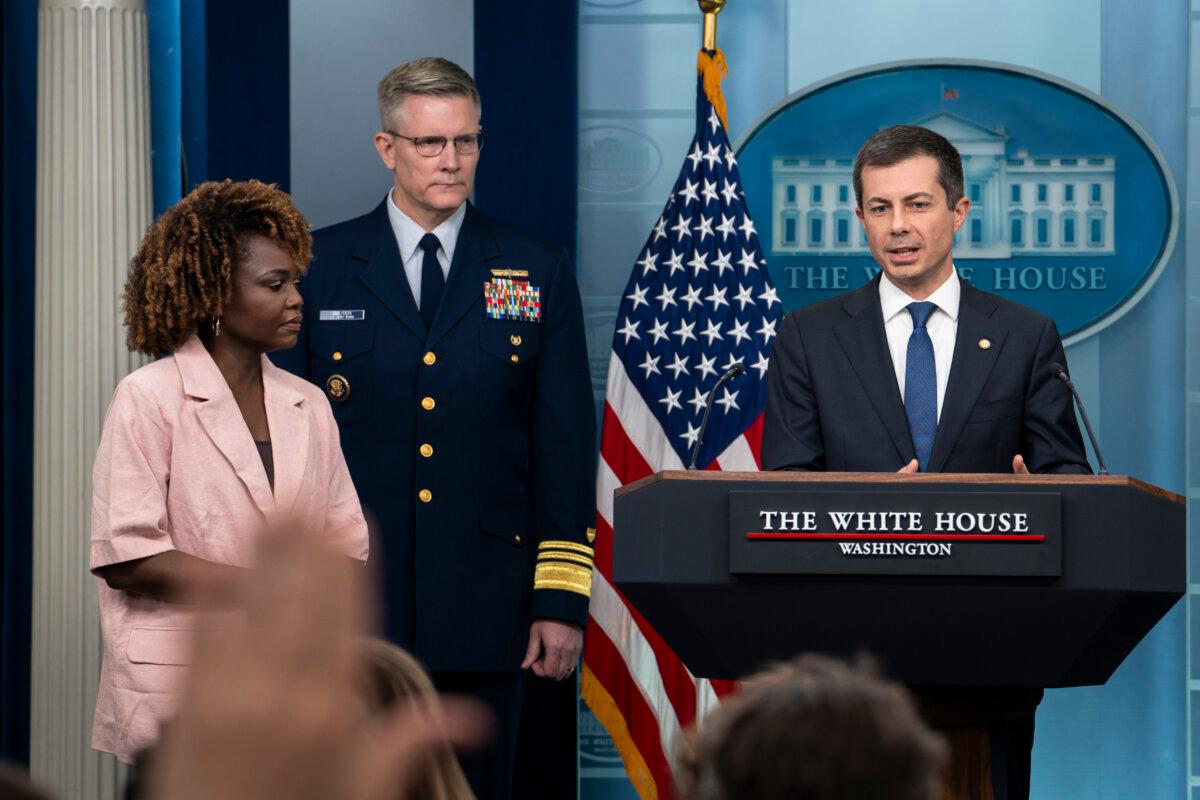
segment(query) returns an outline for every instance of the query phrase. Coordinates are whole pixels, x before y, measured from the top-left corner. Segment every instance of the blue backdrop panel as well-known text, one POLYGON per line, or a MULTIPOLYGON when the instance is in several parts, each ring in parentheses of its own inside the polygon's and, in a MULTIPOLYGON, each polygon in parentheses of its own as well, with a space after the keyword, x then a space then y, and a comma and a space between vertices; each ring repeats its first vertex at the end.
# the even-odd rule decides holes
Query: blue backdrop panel
POLYGON ((0 513, 3 517, 0 532, 0 761, 29 763, 29 717, 32 538, 32 454, 34 358, 36 118, 36 91, 38 24, 37 4, 21 0, 4 0, 1 32, 3 99, 0 108, 0 180, 3 214, 0 226, 0 384, 4 387, 0 409, 0 513))
MULTIPOLYGON (((575 180, 576 162, 578 14, 574 3, 557 0, 538 0, 519 4, 475 2, 475 44, 473 73, 482 97, 482 121, 487 137, 477 174, 473 200, 487 214, 566 248, 574 261, 576 230, 575 180)), ((574 797, 576 790, 576 683, 572 680, 557 683, 530 675, 526 683, 514 776, 513 797, 574 797)))
POLYGON ((483 101, 483 124, 487 138, 477 174, 474 202, 486 213, 574 251, 576 234, 575 180, 577 148, 578 76, 578 11, 574 3, 557 0, 518 3, 475 3, 475 76, 483 101))
POLYGON ((181 84, 182 40, 180 0, 147 0, 148 57, 150 86, 152 205, 155 218, 180 199, 183 183, 181 160, 181 140, 180 136, 182 109, 181 84))
POLYGON ((247 5, 221 0, 148 0, 151 100, 151 129, 154 214, 159 215, 198 183, 208 180, 256 178, 288 188, 290 167, 289 112, 288 0, 266 0, 247 5))
POLYGON ((288 1, 284 0, 257 0, 251 4, 234 0, 208 0, 203 4, 207 85, 199 91, 207 100, 202 123, 199 108, 194 112, 185 107, 185 134, 193 124, 207 130, 207 149, 205 171, 189 170, 191 184, 204 180, 256 178, 288 189, 290 181, 288 1))

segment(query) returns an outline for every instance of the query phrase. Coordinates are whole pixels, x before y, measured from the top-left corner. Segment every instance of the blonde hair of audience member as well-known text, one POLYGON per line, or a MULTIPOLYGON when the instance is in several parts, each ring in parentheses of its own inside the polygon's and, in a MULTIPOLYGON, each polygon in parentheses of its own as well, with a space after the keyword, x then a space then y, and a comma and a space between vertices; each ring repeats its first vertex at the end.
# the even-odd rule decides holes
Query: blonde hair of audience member
MULTIPOLYGON (((380 715, 391 712, 401 705, 418 705, 435 709, 438 703, 436 690, 422 666, 408 653, 400 647, 381 639, 364 639, 359 644, 366 669, 363 678, 362 694, 370 713, 380 715)), ((412 796, 421 800, 476 800, 470 788, 453 750, 445 746, 436 749, 427 760, 412 796)))
POLYGON ((824 656, 806 655, 774 666, 747 679, 741 691, 726 700, 685 736, 675 778, 680 800, 900 800, 936 800, 947 755, 945 742, 924 724, 904 687, 877 677, 869 664, 855 666, 824 656))

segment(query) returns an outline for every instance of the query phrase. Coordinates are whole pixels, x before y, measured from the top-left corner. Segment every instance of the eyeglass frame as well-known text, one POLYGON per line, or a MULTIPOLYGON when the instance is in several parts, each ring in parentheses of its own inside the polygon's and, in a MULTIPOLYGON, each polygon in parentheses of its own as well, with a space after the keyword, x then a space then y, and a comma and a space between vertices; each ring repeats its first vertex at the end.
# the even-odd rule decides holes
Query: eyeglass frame
POLYGON ((412 143, 420 156, 427 158, 434 158, 441 155, 450 141, 454 141, 455 151, 460 155, 475 155, 481 151, 486 135, 482 128, 478 132, 454 137, 434 136, 412 137, 403 135, 390 129, 384 129, 384 132, 392 136, 406 140, 412 143), (460 149, 459 140, 473 136, 476 140, 475 148, 465 153, 460 149), (440 147, 436 152, 427 154, 421 153, 419 148, 423 144, 431 144, 440 140, 440 147))

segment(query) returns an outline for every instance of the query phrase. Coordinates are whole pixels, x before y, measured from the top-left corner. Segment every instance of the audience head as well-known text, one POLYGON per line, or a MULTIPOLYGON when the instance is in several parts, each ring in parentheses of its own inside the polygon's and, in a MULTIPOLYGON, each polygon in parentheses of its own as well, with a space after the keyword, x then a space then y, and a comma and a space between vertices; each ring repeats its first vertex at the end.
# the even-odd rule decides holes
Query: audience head
MULTIPOLYGON (((421 665, 406 651, 391 643, 380 639, 365 639, 360 642, 360 650, 365 669, 363 674, 362 697, 370 714, 382 717, 408 706, 420 710, 435 711, 439 704, 435 687, 421 665)), ((422 765, 420 774, 414 778, 412 796, 428 800, 474 800, 473 794, 452 749, 448 745, 434 749, 422 765)))
POLYGON ((740 692, 728 698, 687 735, 677 771, 678 795, 686 800, 872 800, 885 797, 894 800, 936 800, 947 755, 943 740, 924 725, 904 687, 878 678, 868 665, 853 667, 829 657, 807 655, 775 666, 746 680, 740 692))
POLYGON ((129 349, 156 356, 176 349, 198 331, 207 342, 222 335, 264 352, 293 346, 298 335, 300 297, 295 284, 311 259, 312 241, 308 223, 285 192, 255 180, 240 182, 229 181, 202 183, 164 214, 148 230, 130 266, 125 287, 125 319, 129 349))

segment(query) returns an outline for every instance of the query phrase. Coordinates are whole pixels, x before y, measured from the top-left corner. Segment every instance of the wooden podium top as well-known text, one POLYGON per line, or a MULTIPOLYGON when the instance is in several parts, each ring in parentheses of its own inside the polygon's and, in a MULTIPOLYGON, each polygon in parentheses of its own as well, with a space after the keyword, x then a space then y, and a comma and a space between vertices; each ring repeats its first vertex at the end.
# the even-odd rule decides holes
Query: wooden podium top
POLYGON ((660 481, 749 481, 766 484, 843 483, 889 484, 906 483, 1017 485, 1106 485, 1132 488, 1183 506, 1187 502, 1183 496, 1127 475, 1100 475, 1044 474, 1020 475, 1004 473, 922 473, 912 474, 861 472, 807 472, 803 471, 745 472, 710 470, 676 471, 659 472, 618 488, 614 495, 620 496, 660 481))

